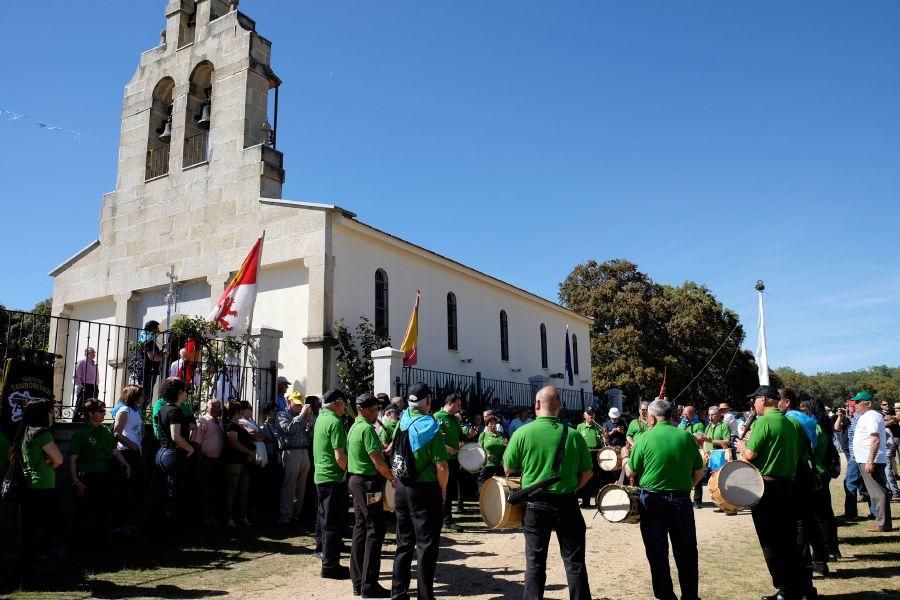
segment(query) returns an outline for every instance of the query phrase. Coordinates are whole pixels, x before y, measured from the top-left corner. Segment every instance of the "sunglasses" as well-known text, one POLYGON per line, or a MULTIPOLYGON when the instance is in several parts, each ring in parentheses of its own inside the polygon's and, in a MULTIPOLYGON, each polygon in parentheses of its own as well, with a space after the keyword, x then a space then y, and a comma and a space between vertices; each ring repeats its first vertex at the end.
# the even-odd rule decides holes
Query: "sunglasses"
POLYGON ((106 412, 106 408, 104 407, 100 408, 94 408, 88 411, 90 413, 104 413, 106 412))

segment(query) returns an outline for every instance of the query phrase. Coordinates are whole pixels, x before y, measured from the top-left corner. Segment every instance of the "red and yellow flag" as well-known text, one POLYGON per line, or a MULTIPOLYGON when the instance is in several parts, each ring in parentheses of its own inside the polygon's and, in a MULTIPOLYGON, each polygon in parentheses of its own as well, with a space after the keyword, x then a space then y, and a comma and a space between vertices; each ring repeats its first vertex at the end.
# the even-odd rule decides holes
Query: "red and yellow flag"
POLYGON ((262 254, 263 238, 261 237, 256 242, 220 298, 207 320, 219 326, 219 336, 232 336, 241 335, 249 332, 251 318, 257 295, 257 277, 262 254))
POLYGON ((421 292, 417 291, 416 299, 404 337, 400 350, 404 352, 403 367, 410 367, 417 364, 418 334, 418 320, 420 293, 421 292))

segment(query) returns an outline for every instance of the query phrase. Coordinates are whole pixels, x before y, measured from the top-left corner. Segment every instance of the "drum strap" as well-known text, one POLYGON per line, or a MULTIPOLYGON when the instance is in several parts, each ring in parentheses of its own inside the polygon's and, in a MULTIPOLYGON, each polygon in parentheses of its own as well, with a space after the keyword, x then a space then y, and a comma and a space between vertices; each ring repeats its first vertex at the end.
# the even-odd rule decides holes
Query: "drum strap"
POLYGON ((510 494, 508 502, 513 505, 519 504, 533 497, 547 488, 561 480, 559 473, 560 466, 565 453, 565 449, 568 432, 568 425, 562 424, 563 429, 551 469, 552 473, 551 477, 528 486, 510 494))

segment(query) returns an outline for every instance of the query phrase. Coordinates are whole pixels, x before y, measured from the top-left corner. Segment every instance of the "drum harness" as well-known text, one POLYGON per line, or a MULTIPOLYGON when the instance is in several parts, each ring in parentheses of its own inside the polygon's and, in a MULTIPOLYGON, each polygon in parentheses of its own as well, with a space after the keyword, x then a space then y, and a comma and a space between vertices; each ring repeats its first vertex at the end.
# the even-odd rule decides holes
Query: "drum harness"
POLYGON ((563 429, 561 437, 556 450, 556 454, 551 469, 553 474, 548 478, 516 491, 510 494, 507 501, 512 505, 516 505, 531 499, 550 486, 560 481, 559 469, 565 452, 565 448, 568 432, 568 425, 562 424, 563 429))

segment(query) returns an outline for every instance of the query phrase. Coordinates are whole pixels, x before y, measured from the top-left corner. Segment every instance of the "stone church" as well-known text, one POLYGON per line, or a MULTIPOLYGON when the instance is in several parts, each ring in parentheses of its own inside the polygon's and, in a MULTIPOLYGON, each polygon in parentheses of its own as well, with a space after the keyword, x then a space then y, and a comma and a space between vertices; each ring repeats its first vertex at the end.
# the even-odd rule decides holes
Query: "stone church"
POLYGON ((270 63, 272 43, 257 32, 255 21, 238 11, 236 0, 170 0, 165 9, 166 25, 158 46, 142 53, 137 70, 125 87, 116 188, 103 196, 98 237, 51 272, 54 278, 53 315, 88 321, 138 326, 150 319, 164 321, 169 268, 174 264, 180 313, 206 316, 257 237, 266 232, 254 326, 281 330, 279 362, 297 390, 317 394, 337 382, 330 336, 334 322, 342 318, 353 327, 364 314, 399 347, 417 291, 421 290, 419 368, 523 382, 542 377, 558 386, 591 391, 589 319, 547 300, 365 224, 351 211, 335 205, 283 200, 284 157, 277 149, 278 78, 270 63), (565 371, 565 330, 568 325, 573 345, 575 384, 568 387, 558 374, 565 371))

